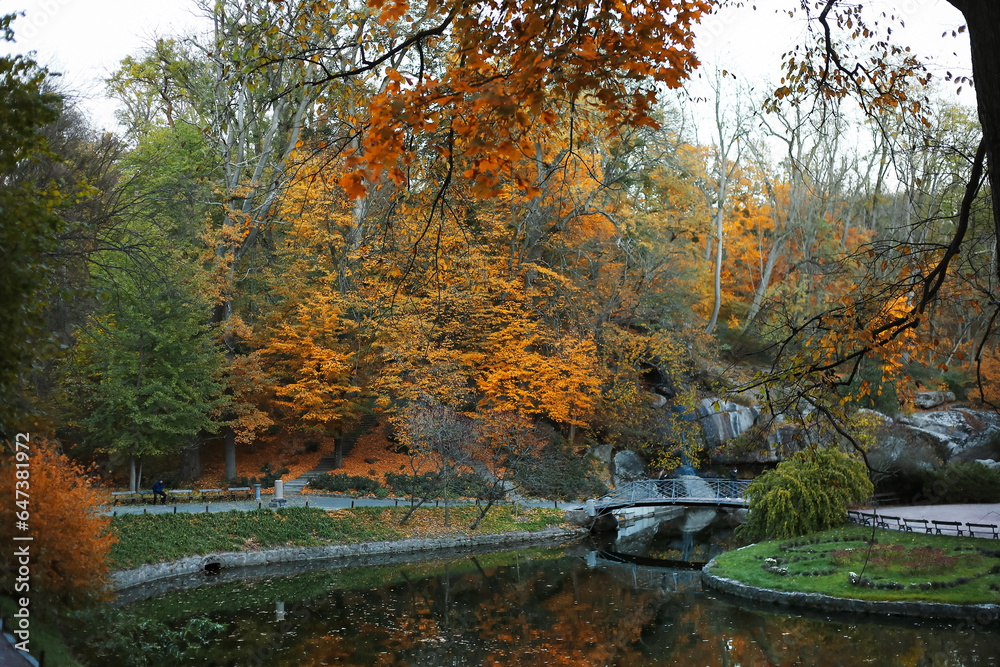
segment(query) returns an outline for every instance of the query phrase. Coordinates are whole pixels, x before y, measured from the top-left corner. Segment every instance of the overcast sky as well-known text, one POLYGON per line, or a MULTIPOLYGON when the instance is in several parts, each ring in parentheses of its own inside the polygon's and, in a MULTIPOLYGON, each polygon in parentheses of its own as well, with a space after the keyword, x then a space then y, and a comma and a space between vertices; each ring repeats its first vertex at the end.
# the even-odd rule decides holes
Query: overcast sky
MULTIPOLYGON (((113 107, 103 99, 103 80, 124 57, 135 52, 157 36, 174 35, 208 26, 196 8, 195 0, 0 0, 0 12, 26 11, 26 16, 14 21, 16 43, 6 50, 21 53, 35 50, 39 61, 64 75, 64 84, 81 95, 96 127, 115 130, 113 107)), ((762 8, 791 4, 790 0, 759 0, 760 9, 727 10, 724 14, 708 18, 700 29, 697 50, 707 70, 716 66, 736 71, 753 84, 775 83, 781 54, 801 40, 805 24, 777 16, 773 9, 762 8)), ((939 78, 948 70, 970 74, 967 38, 942 38, 943 31, 949 33, 961 23, 962 15, 945 0, 872 0, 888 8, 897 7, 908 28, 893 35, 922 55, 929 56, 933 73, 939 78)), ((962 93, 962 103, 975 104, 972 94, 962 93)))

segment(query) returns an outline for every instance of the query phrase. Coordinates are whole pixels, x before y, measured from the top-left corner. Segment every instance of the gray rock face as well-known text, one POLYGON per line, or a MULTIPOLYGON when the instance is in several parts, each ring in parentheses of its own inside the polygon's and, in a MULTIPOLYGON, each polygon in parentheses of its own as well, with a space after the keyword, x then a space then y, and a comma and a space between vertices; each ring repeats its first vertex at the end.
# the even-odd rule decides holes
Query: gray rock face
POLYGON ((697 415, 703 429, 706 444, 711 448, 717 447, 748 430, 755 422, 760 413, 759 409, 755 407, 748 407, 731 402, 709 398, 701 400, 697 408, 697 415))
POLYGON ((664 396, 658 393, 650 394, 650 404, 654 409, 658 409, 664 407, 668 403, 668 399, 664 396))
POLYGON ((977 459, 976 462, 983 465, 995 470, 1000 470, 1000 462, 992 459, 977 459))
POLYGON ((594 447, 589 451, 592 455, 605 464, 611 465, 613 446, 610 444, 605 444, 594 447))
POLYGON ((645 479, 647 476, 644 463, 635 452, 628 450, 623 450, 614 455, 614 460, 613 483, 616 487, 629 482, 639 479, 645 479))
POLYGON ((928 391, 924 392, 916 392, 914 395, 914 403, 918 408, 925 409, 933 408, 948 402, 954 402, 956 399, 954 392, 936 391, 928 391))
POLYGON ((1000 416, 993 412, 957 409, 932 412, 918 412, 898 420, 910 432, 903 435, 909 439, 918 435, 936 439, 941 458, 947 461, 964 462, 991 456, 991 445, 1000 435, 1000 416))

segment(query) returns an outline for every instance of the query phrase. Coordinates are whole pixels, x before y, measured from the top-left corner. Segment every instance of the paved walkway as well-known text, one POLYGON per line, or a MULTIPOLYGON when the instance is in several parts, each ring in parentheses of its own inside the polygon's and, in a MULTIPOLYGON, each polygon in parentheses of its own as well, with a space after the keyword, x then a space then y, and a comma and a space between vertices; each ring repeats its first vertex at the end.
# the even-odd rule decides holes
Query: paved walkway
MULTIPOLYGON (((272 495, 262 495, 262 501, 221 501, 205 503, 191 502, 162 505, 137 504, 109 506, 103 513, 109 515, 113 514, 172 513, 188 513, 223 512, 233 510, 249 511, 268 506, 272 500, 272 495)), ((307 506, 330 510, 347 509, 357 506, 378 506, 389 507, 394 506, 407 507, 410 501, 406 498, 376 499, 314 494, 297 494, 286 496, 286 506, 307 506)), ((564 502, 537 500, 522 500, 520 504, 535 507, 552 507, 558 509, 567 509, 579 506, 578 502, 564 502)), ((469 504, 475 501, 451 499, 450 504, 469 504)), ((425 507, 434 506, 434 502, 424 503, 425 507)), ((438 501, 438 506, 443 506, 443 501, 438 501)))
MULTIPOLYGON (((0 639, 0 664, 4 667, 37 667, 38 663, 35 659, 14 648, 15 638, 5 631, 0 639)), ((31 647, 29 642, 29 649, 31 647)))
MULTIPOLYGON (((1000 504, 955 504, 951 505, 923 505, 878 507, 877 514, 909 519, 925 519, 929 521, 958 521, 964 523, 1000 524, 1000 504)), ((866 514, 872 514, 871 507, 861 510, 866 514)))

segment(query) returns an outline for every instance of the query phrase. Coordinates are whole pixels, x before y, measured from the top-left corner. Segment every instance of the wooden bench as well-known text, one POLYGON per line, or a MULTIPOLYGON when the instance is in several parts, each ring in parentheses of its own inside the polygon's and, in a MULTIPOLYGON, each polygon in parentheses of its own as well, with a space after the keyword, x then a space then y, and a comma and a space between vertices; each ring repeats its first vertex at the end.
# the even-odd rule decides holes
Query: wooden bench
POLYGON ((864 526, 868 526, 872 525, 873 515, 869 514, 859 511, 855 511, 856 519, 857 523, 864 526))
POLYGON ((990 524, 968 523, 967 521, 966 525, 969 529, 969 533, 971 537, 976 537, 974 529, 989 529, 992 533, 992 539, 1000 539, 1000 534, 998 534, 998 526, 995 524, 990 524))
POLYGON ((932 530, 927 519, 915 519, 903 518, 904 530, 912 532, 915 524, 923 528, 925 533, 931 534, 932 530))
POLYGON ((219 488, 214 488, 210 489, 199 489, 199 493, 202 499, 210 499, 208 498, 222 499, 223 495, 223 490, 219 488))
POLYGON ((231 498, 236 499, 240 496, 244 495, 248 499, 252 499, 254 495, 251 487, 229 487, 228 492, 231 498))
POLYGON ((958 536, 962 536, 963 532, 961 528, 962 523, 957 521, 942 521, 934 520, 930 523, 934 524, 936 534, 943 534, 941 526, 946 526, 945 530, 954 530, 958 536))
POLYGON ((168 496, 178 500, 191 500, 193 497, 193 489, 173 489, 165 492, 169 495, 168 496))
POLYGON ((897 505, 901 502, 899 496, 893 493, 879 493, 881 494, 876 494, 872 497, 873 505, 876 506, 897 505))
POLYGON ((899 517, 884 515, 876 515, 877 522, 877 526, 881 528, 899 530, 905 530, 902 521, 899 517), (890 525, 890 521, 895 522, 890 525))
POLYGON ((115 505, 126 502, 136 502, 140 499, 139 494, 131 492, 111 492, 112 500, 115 505))
POLYGON ((146 501, 147 497, 152 497, 152 491, 138 491, 136 492, 111 492, 113 504, 125 503, 126 502, 139 504, 146 501))

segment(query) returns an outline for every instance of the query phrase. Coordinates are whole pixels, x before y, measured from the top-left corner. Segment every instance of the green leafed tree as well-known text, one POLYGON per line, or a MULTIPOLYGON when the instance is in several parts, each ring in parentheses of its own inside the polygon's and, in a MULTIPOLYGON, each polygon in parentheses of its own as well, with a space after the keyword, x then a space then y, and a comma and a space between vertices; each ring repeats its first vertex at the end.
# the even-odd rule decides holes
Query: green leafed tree
POLYGON ((832 528, 844 523, 848 504, 862 502, 871 496, 873 489, 865 464, 833 447, 802 451, 779 464, 777 468, 755 479, 746 491, 749 504, 749 520, 740 530, 741 537, 752 540, 786 538, 832 528))
MULTIPOLYGON (((44 86, 49 73, 24 56, 0 56, 0 213, 0 326, 0 421, 0 436, 9 436, 14 424, 24 413, 24 407, 20 402, 22 377, 30 369, 42 340, 43 288, 53 268, 48 254, 54 246, 63 222, 54 212, 60 201, 60 193, 54 185, 39 182, 25 175, 25 166, 49 153, 41 128, 59 118, 59 97, 47 92, 44 86)), ((0 41, 13 42, 12 22, 16 15, 0 16, 0 41)))
POLYGON ((89 413, 80 421, 90 440, 99 449, 129 457, 130 490, 137 490, 141 480, 142 457, 177 452, 201 431, 215 429, 211 416, 225 399, 219 381, 221 357, 213 345, 204 318, 204 306, 174 289, 166 288, 142 299, 123 293, 103 315, 95 315, 87 329, 80 332, 77 349, 89 413))

